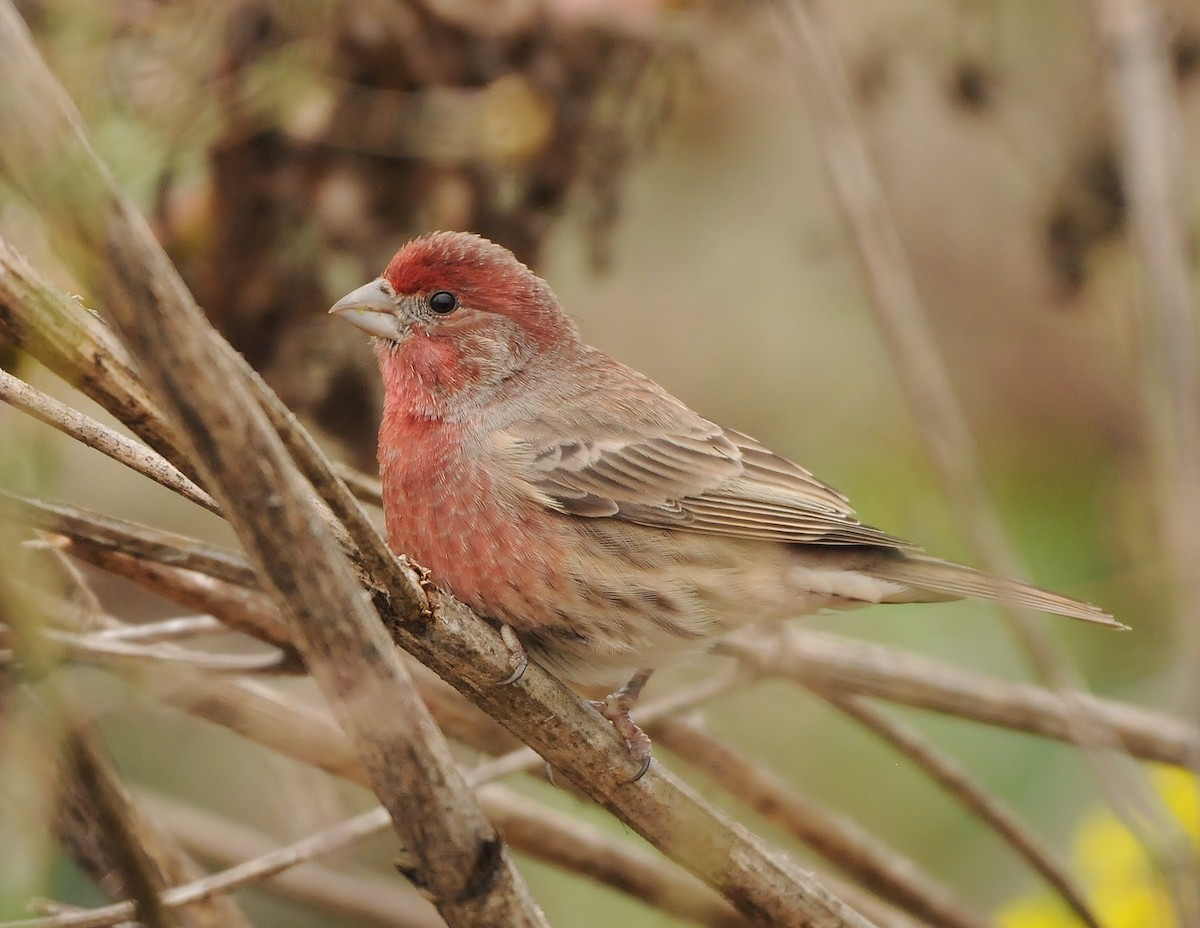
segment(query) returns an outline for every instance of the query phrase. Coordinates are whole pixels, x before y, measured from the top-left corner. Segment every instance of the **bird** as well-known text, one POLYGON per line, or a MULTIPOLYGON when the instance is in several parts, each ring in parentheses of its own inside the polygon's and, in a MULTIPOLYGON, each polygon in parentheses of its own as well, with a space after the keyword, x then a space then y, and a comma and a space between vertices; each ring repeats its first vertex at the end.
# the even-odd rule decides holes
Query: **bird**
POLYGON ((917 545, 859 521, 846 496, 750 436, 707 420, 650 379, 587 343, 548 285, 504 247, 472 233, 447 231, 416 237, 398 250, 381 276, 339 299, 329 311, 371 335, 385 392, 377 452, 388 546, 428 570, 431 580, 505 631, 512 646, 569 682, 581 685, 627 683, 597 704, 638 760, 649 763, 650 742, 629 714, 654 668, 704 647, 738 626, 881 603, 926 603, 969 597, 999 601, 1117 628, 1126 627, 1094 605, 925 554, 917 545))

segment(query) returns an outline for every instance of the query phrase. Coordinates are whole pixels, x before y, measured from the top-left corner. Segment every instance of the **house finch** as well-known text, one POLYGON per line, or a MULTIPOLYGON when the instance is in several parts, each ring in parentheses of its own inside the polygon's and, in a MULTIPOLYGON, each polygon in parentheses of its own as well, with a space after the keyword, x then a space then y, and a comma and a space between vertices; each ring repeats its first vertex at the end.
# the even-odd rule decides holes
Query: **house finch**
POLYGON ((1119 627, 1109 616, 1091 605, 922 554, 914 545, 859 522, 844 496, 752 438, 704 419, 644 376, 586 344, 547 284, 502 247, 474 235, 446 231, 416 239, 399 250, 381 277, 345 296, 331 310, 373 336, 386 393, 378 450, 390 547, 428 568, 434 581, 481 614, 510 627, 530 656, 571 682, 608 683, 636 671, 630 683, 601 706, 638 756, 649 758, 649 742, 627 715, 651 668, 740 625, 868 604, 945 601, 966 596, 1006 600, 1043 611, 1119 627))

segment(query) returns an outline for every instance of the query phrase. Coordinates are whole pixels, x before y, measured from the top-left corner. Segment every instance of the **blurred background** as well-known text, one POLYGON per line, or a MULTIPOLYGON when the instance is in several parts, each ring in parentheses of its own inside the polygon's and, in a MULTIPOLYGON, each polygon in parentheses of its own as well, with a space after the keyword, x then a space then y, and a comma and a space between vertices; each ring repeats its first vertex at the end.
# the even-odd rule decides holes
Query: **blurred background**
MULTIPOLYGON (((344 0, 222 0, 205 4, 156 0, 27 0, 17 4, 48 60, 83 112, 101 154, 144 210, 205 311, 339 457, 371 472, 381 392, 367 341, 324 315, 335 298, 377 275, 398 245, 428 229, 471 229, 508 246, 550 282, 588 340, 649 375, 711 419, 753 435, 850 495, 863 519, 949 558, 970 558, 959 521, 941 493, 873 316, 855 250, 825 174, 801 89, 770 4, 576 0, 344 0)), ((1191 674, 1170 600, 1145 411, 1138 279, 1093 6, 1085 2, 858 0, 825 9, 847 68, 860 121, 1006 527, 1036 583, 1098 604, 1135 628, 1124 635, 1044 617, 1097 694, 1173 711, 1191 674)), ((1027 870, 986 830, 881 743, 792 686, 763 682, 706 708, 711 726, 738 746, 903 851, 983 909, 999 913, 1041 892, 1027 870)), ((124 690, 101 720, 119 768, 131 780, 290 840, 363 806, 367 795, 124 690)), ((1059 744, 897 708, 1016 808, 1069 860, 1099 813, 1101 794, 1077 753, 1059 744)), ((222 523, 7 408, 0 408, 0 479, 6 486, 227 543, 222 523)), ((960 603, 873 609, 805 620, 812 628, 894 644, 985 674, 1028 680, 1032 674, 992 606, 960 603)), ((672 925, 667 917, 580 878, 529 861, 522 867, 554 925, 672 925)), ((1200 7, 1190 0, 1166 3, 1171 70, 1183 117, 1188 215, 1200 205, 1200 7)), ((0 231, 68 291, 76 286, 56 262, 54 238, 14 192, 0 186, 0 231)), ((326 916, 257 889, 242 896, 259 925, 327 925, 326 916)), ((136 618, 170 614, 173 607, 96 575, 111 612, 136 618)), ((511 785, 620 834, 621 826, 566 794, 527 778, 511 785)), ((2 364, 106 422, 110 419, 11 349, 2 364)), ((46 894, 87 905, 100 899, 66 860, 56 862, 46 894)), ((719 671, 720 657, 671 668, 649 690, 719 671)), ((342 858, 387 872, 393 849, 386 837, 342 858)), ((802 858, 806 852, 768 824, 746 821, 802 858)))

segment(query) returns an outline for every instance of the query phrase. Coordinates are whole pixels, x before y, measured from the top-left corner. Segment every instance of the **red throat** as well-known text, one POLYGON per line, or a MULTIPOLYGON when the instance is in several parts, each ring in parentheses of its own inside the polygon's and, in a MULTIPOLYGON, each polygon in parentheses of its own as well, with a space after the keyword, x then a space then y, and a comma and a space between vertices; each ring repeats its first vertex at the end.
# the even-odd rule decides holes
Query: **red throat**
POLYGON ((404 342, 397 344, 380 343, 377 348, 382 378, 384 382, 387 411, 390 415, 419 420, 432 420, 443 418, 445 401, 469 378, 458 346, 451 340, 434 338, 414 332, 404 342))

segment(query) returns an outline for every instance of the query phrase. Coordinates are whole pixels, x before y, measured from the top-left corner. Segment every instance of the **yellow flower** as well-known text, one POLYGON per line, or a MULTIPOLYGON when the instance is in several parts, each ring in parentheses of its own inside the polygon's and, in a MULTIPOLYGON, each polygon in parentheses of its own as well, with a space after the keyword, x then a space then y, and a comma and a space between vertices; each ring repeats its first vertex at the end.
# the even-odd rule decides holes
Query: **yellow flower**
MULTIPOLYGON (((1169 928, 1176 925, 1168 899, 1153 863, 1140 842, 1110 811, 1091 813, 1081 824, 1074 839, 1072 858, 1081 885, 1098 919, 1108 928, 1169 928)), ((1157 766, 1152 772, 1152 781, 1168 811, 1189 837, 1193 845, 1200 849, 1200 804, 1196 777, 1184 769, 1157 766)), ((997 914, 1003 928, 1077 928, 1079 919, 1054 896, 1046 891, 1012 901, 997 914)))

